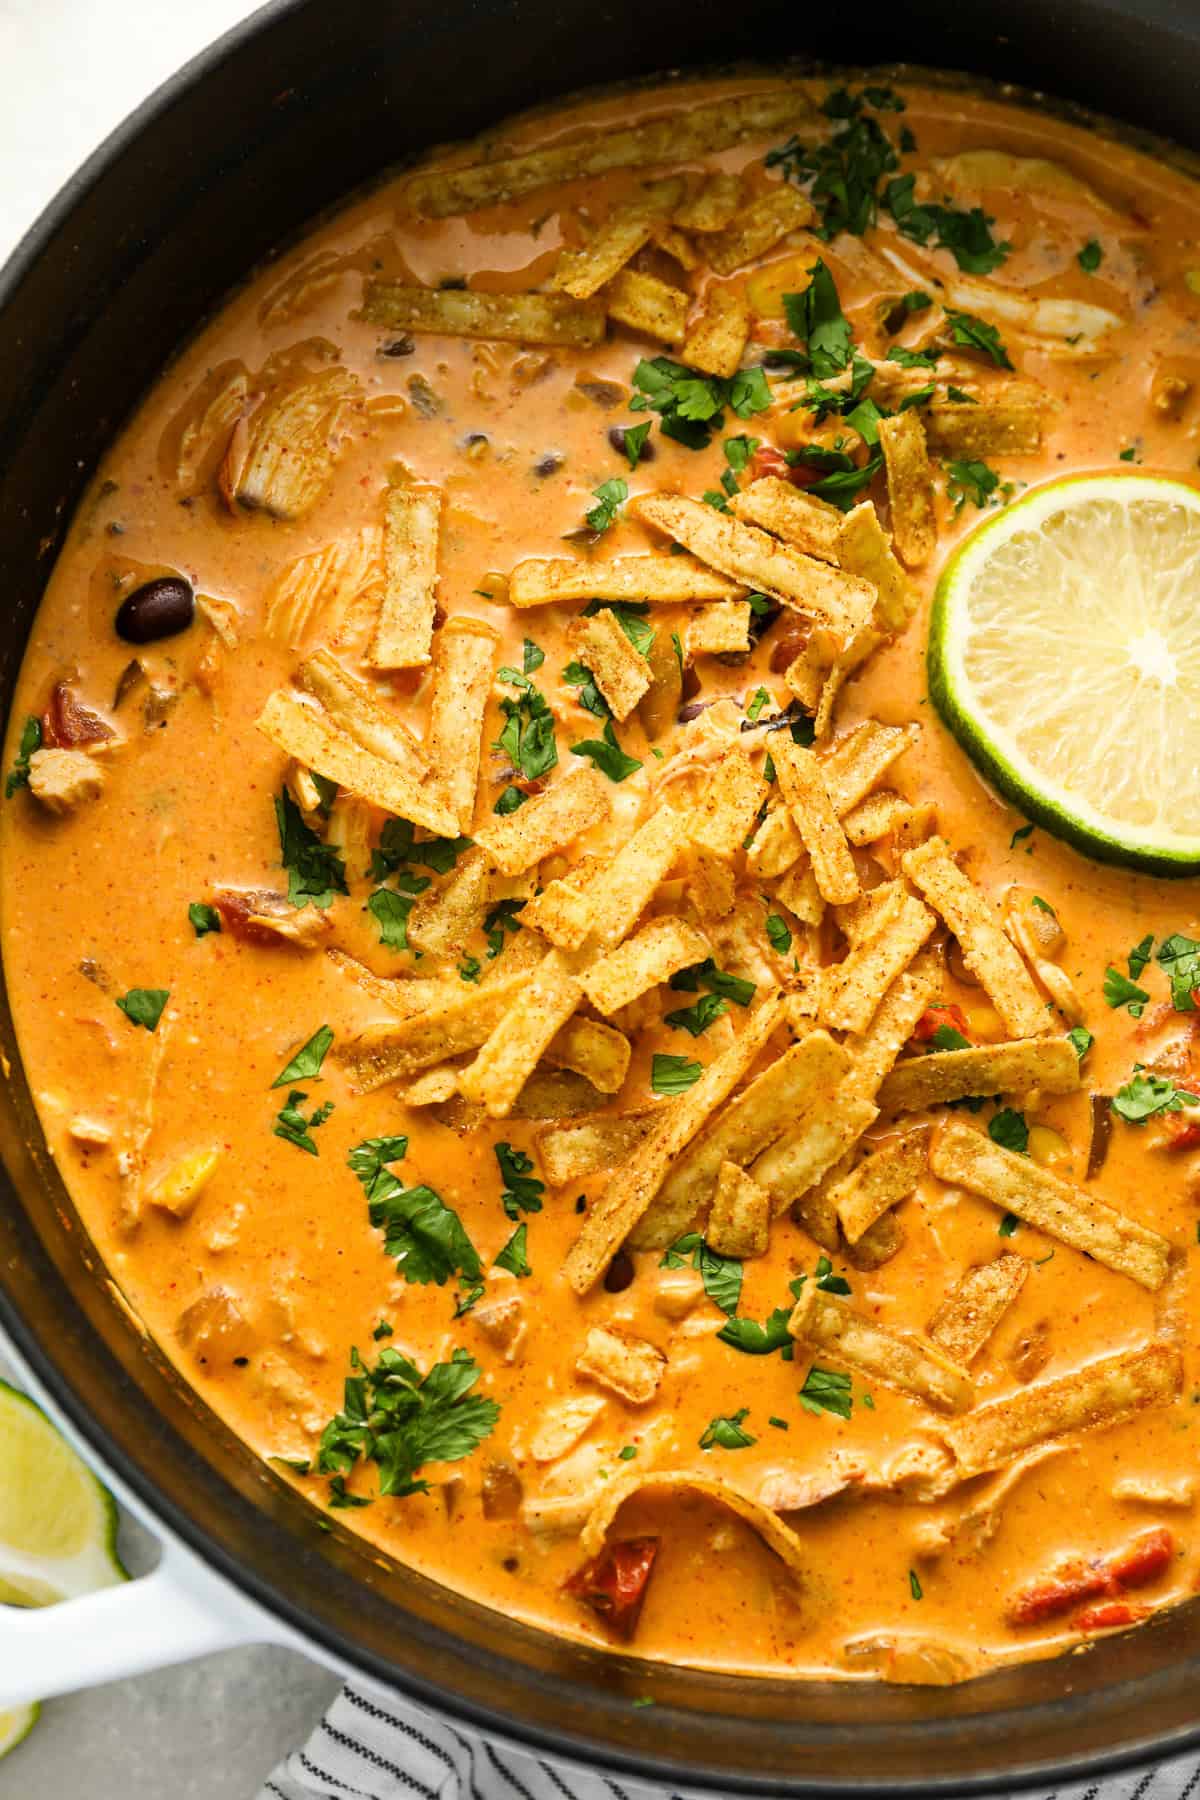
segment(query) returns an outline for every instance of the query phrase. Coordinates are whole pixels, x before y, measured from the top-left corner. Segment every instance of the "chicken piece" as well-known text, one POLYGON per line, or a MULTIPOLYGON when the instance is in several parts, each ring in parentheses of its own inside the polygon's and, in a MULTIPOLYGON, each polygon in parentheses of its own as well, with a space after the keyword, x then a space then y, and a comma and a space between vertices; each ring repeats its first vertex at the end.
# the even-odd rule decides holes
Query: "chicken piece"
POLYGON ((638 1338, 619 1334, 602 1327, 593 1327, 588 1331, 583 1350, 575 1363, 576 1372, 592 1379, 633 1404, 645 1404, 655 1396, 666 1366, 666 1359, 656 1347, 638 1338))
POLYGON ((508 1295, 478 1307, 472 1315, 477 1325, 491 1344, 501 1352, 506 1363, 511 1364, 518 1360, 527 1334, 527 1325, 523 1319, 524 1301, 519 1295, 508 1295))
POLYGON ((259 1346, 259 1334, 247 1319, 235 1294, 220 1286, 203 1291, 181 1314, 175 1328, 178 1338, 203 1363, 215 1364, 230 1363, 250 1355, 259 1346))
POLYGON ((217 889, 213 896, 224 926, 233 936, 246 942, 268 947, 285 941, 303 949, 313 949, 323 942, 332 925, 327 911, 310 906, 299 910, 290 904, 283 895, 267 890, 217 889))
POLYGON ((105 772, 89 755, 81 751, 65 749, 44 749, 34 752, 29 761, 29 787, 32 794, 49 812, 61 816, 72 813, 81 803, 97 799, 104 786, 105 772))

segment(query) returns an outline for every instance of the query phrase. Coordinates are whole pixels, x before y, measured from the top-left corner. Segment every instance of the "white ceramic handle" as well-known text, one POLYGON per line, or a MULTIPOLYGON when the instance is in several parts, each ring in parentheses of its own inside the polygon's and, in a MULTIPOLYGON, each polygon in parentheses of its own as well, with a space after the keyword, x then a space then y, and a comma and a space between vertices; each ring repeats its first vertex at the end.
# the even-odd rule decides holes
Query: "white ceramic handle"
POLYGON ((0 1709, 56 1696, 247 1643, 281 1639, 282 1632, 272 1620, 182 1546, 167 1541, 157 1568, 149 1575, 52 1606, 28 1609, 0 1606, 0 1709))

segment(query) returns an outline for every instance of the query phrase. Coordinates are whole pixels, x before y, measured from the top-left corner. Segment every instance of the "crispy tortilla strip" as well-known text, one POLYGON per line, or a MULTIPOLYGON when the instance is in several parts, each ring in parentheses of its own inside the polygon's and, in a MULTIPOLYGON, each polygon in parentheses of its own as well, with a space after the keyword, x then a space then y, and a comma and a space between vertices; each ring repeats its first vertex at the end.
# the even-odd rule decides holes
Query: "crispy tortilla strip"
POLYGON ((1081 1188, 1037 1166, 1024 1156, 1005 1150, 959 1120, 948 1120, 937 1135, 930 1155, 930 1168, 942 1181, 963 1187, 1141 1285, 1153 1292, 1166 1280, 1173 1249, 1169 1241, 1081 1188))
POLYGON ((408 941, 415 949, 437 955, 462 954, 470 934, 480 928, 492 903, 490 858, 477 846, 465 851, 443 886, 427 888, 414 902, 408 920, 408 941))
POLYGON ((914 408, 879 421, 879 442, 884 456, 893 538, 897 553, 907 569, 919 568, 929 559, 936 542, 936 519, 934 509, 932 471, 926 446, 924 429, 914 408))
POLYGON ((388 490, 383 533, 384 584, 377 625, 367 658, 372 666, 385 669, 419 667, 429 663, 438 579, 438 554, 441 508, 441 490, 422 491, 403 487, 388 490))
POLYGON ((690 603, 736 598, 744 594, 746 585, 726 578, 690 556, 648 555, 616 558, 596 563, 580 559, 529 559, 517 564, 511 572, 507 598, 512 607, 522 608, 551 603, 596 599, 645 601, 654 604, 690 603))
POLYGON ((737 1163, 722 1162, 705 1232, 706 1243, 718 1255, 741 1259, 756 1257, 766 1253, 769 1239, 770 1199, 766 1192, 737 1163))
POLYGON ((1035 454, 1041 449, 1047 398, 1044 392, 1031 384, 1007 383, 998 389, 990 389, 973 404, 935 399, 924 413, 928 449, 934 454, 948 458, 977 459, 997 455, 1035 454))
POLYGON ((853 1071, 831 1095, 827 1094, 819 1110, 805 1107, 798 1120, 751 1164, 749 1173, 770 1193, 776 1216, 792 1205, 813 1237, 826 1248, 837 1247, 837 1220, 831 1204, 826 1201, 818 1213, 806 1204, 811 1190, 878 1117, 878 1108, 855 1093, 853 1071))
POLYGON ((899 819, 893 830, 893 855, 901 860, 908 850, 918 847, 937 831, 937 808, 933 802, 920 802, 912 805, 907 814, 899 819))
MULTIPOLYGON (((835 506, 819 498, 805 493, 780 477, 769 476, 757 479, 730 500, 730 509, 739 520, 758 526, 784 540, 806 554, 833 564, 839 563, 839 542, 843 527, 843 515, 835 506)), ((853 573, 866 574, 862 569, 853 573)))
POLYGON ((946 1295, 929 1323, 928 1336, 946 1355, 966 1369, 985 1346, 1004 1314, 1015 1301, 1027 1277, 1030 1265, 1027 1259, 1018 1255, 1006 1254, 969 1270, 946 1295))
POLYGON ((354 603, 373 594, 380 585, 381 534, 377 527, 370 527, 334 540, 288 564, 273 583, 266 602, 264 628, 270 636, 297 651, 318 624, 327 642, 334 638, 354 603))
POLYGON ((776 899, 802 923, 816 927, 821 924, 825 913, 825 902, 820 892, 810 863, 806 856, 802 865, 798 863, 788 870, 776 887, 776 899))
POLYGON ((626 720, 650 685, 651 674, 648 660, 635 648, 611 610, 605 609, 579 622, 569 635, 574 654, 588 668, 617 721, 626 720))
POLYGON ((968 1374, 928 1340, 896 1334, 854 1310, 842 1300, 822 1291, 810 1280, 787 1324, 794 1339, 820 1355, 830 1355, 855 1371, 944 1412, 959 1413, 972 1406, 975 1392, 968 1374))
POLYGON ((816 217, 812 205, 795 187, 784 181, 764 194, 747 208, 722 232, 713 234, 706 246, 707 259, 712 269, 720 275, 729 275, 746 263, 757 260, 789 233, 811 225, 816 217))
POLYGON ((562 949, 579 949, 585 941, 591 928, 592 908, 590 899, 574 882, 565 877, 551 882, 528 903, 522 915, 522 924, 539 932, 552 943, 562 949))
POLYGON ((690 272, 701 266, 701 259, 690 239, 677 229, 668 220, 654 219, 651 226, 651 240, 661 251, 675 260, 685 270, 690 272))
POLYGON ((972 1097, 1019 1093, 1035 1088, 1051 1094, 1074 1092, 1081 1086, 1078 1057, 1068 1040, 1038 1038, 914 1056, 894 1067, 883 1083, 877 1096, 882 1110, 892 1113, 910 1113, 972 1097))
POLYGON ((650 1108, 624 1115, 605 1115, 568 1124, 545 1127, 538 1135, 538 1150, 546 1180, 553 1186, 562 1187, 585 1179, 595 1172, 612 1167, 644 1140, 661 1123, 661 1108, 650 1108))
POLYGON ((575 1016, 561 1028, 546 1049, 543 1059, 550 1066, 565 1068, 585 1077, 601 1094, 618 1093, 625 1080, 631 1057, 631 1046, 624 1034, 598 1021, 575 1016))
POLYGON ((832 727, 836 704, 846 680, 884 641, 884 636, 871 624, 858 629, 835 659, 823 682, 813 724, 814 736, 817 741, 825 741, 832 727))
POLYGON ((687 163, 750 138, 766 137, 814 115, 811 101, 798 86, 750 94, 688 107, 645 123, 506 158, 458 168, 428 170, 414 176, 405 187, 405 198, 416 214, 439 219, 508 201, 551 184, 603 174, 611 170, 687 163))
POLYGON ((893 551, 891 542, 880 523, 873 502, 868 500, 860 503, 845 516, 839 515, 840 529, 836 545, 836 558, 842 568, 874 585, 877 591, 876 620, 887 631, 903 631, 920 605, 920 594, 893 551))
POLYGON ((562 251, 551 279, 552 288, 581 300, 590 298, 623 269, 650 239, 655 212, 653 201, 642 201, 615 209, 580 249, 562 251))
POLYGON ((378 976, 363 964, 340 949, 330 946, 325 953, 330 961, 353 982, 396 1017, 408 1018, 461 996, 461 981, 409 976, 390 978, 378 976))
POLYGON ((823 778, 839 816, 843 816, 861 801, 896 759, 919 738, 921 728, 914 723, 903 726, 889 726, 868 718, 823 751, 820 759, 823 778))
POLYGON ((388 707, 363 680, 347 671, 328 650, 321 648, 302 664, 297 675, 302 686, 318 701, 336 728, 341 729, 371 754, 405 769, 414 780, 420 780, 432 787, 432 772, 425 752, 399 716, 388 707))
POLYGON ((575 1368, 577 1373, 593 1380, 634 1405, 644 1405, 654 1398, 666 1367, 666 1358, 656 1347, 642 1339, 617 1333, 604 1327, 593 1327, 588 1331, 582 1351, 576 1361, 575 1368))
POLYGON ((610 817, 609 782, 592 767, 571 771, 544 792, 534 796, 508 817, 490 817, 476 831, 476 839, 504 875, 519 875, 552 853, 565 850, 582 832, 610 817))
POLYGON ((716 855, 730 859, 740 850, 755 821, 758 810, 768 790, 762 775, 755 769, 748 753, 735 744, 718 759, 689 812, 688 824, 691 841, 716 855))
POLYGON ((685 886, 688 900, 701 920, 710 923, 725 919, 733 912, 736 902, 736 877, 729 863, 709 851, 694 847, 688 856, 685 886))
POLYGON ((236 426, 218 478, 229 505, 237 504, 249 509, 262 509, 278 519, 295 520, 311 509, 327 484, 346 441, 346 416, 362 392, 358 378, 339 367, 306 378, 298 384, 270 393, 250 419, 236 426))
POLYGON ((726 601, 699 607, 691 614, 685 629, 687 652, 692 659, 701 654, 730 654, 747 652, 750 648, 749 630, 752 610, 748 602, 726 601))
POLYGON ((481 1046, 528 990, 530 975, 523 971, 482 988, 460 983, 462 991, 438 1006, 431 1007, 394 1023, 371 1026, 338 1051, 355 1093, 367 1093, 481 1046))
POLYGON ((454 1067, 435 1067, 418 1076, 402 1092, 403 1103, 408 1106, 419 1107, 445 1104, 454 1098, 458 1092, 457 1071, 454 1067))
POLYGON ((761 530, 698 501, 661 493, 642 496, 637 503, 638 514, 648 523, 668 535, 706 563, 751 588, 767 594, 835 632, 844 643, 874 612, 875 590, 871 585, 790 548, 761 530))
POLYGON ((977 1409, 970 1417, 943 1428, 939 1434, 956 1460, 958 1478, 967 1479, 1009 1463, 1040 1444, 1072 1432, 1100 1429, 1123 1421, 1150 1407, 1170 1404, 1181 1393, 1184 1371, 1179 1351, 1172 1346, 1156 1343, 1100 1359, 1066 1376, 1030 1387, 977 1409))
POLYGON ((893 1213, 887 1212, 865 1231, 855 1244, 845 1246, 844 1255, 853 1268, 869 1273, 883 1265, 902 1249, 905 1238, 904 1228, 893 1213))
POLYGON ((717 172, 707 176, 699 189, 674 210, 674 223, 684 231, 703 233, 721 232, 730 224, 742 207, 744 195, 741 177, 735 174, 717 172))
POLYGON ((863 893, 857 900, 838 907, 835 913, 836 924, 850 946, 859 947, 893 924, 901 915, 906 894, 903 884, 897 879, 880 885, 863 893))
POLYGON ((960 870, 943 838, 935 837, 901 857, 904 872, 944 920, 957 939, 965 965, 981 983, 1013 1038, 1037 1036, 1051 1029, 1052 1019, 1018 952, 1003 929, 997 911, 978 887, 960 870))
POLYGON ((436 634, 433 649, 433 687, 426 751, 431 767, 437 771, 462 835, 470 834, 474 818, 483 725, 493 678, 499 635, 487 622, 463 614, 447 621, 436 634))
POLYGON ((742 293, 732 288, 714 286, 709 290, 702 309, 688 329, 681 351, 681 359, 691 368, 723 378, 732 377, 739 368, 749 335, 751 323, 750 309, 742 293))
POLYGON ((728 1509, 752 1527, 771 1551, 783 1562, 789 1574, 801 1588, 807 1583, 809 1565, 801 1539, 768 1508, 719 1477, 709 1477, 685 1471, 658 1470, 648 1473, 634 1473, 606 1486, 605 1492, 589 1517, 580 1538, 580 1548, 587 1558, 598 1554, 623 1504, 636 1494, 695 1493, 728 1509))
POLYGON ((713 1121, 677 1161, 637 1227, 628 1235, 631 1248, 666 1249, 710 1205, 723 1162, 729 1161, 745 1168, 797 1120, 825 1111, 850 1066, 848 1054, 825 1033, 815 1030, 792 1046, 757 1076, 713 1121))
POLYGON ((364 749, 326 715, 283 688, 270 695, 256 725, 282 751, 369 803, 441 836, 457 836, 457 823, 439 794, 413 777, 409 770, 364 749))
POLYGON ((822 768, 815 755, 790 741, 775 744, 772 753, 780 789, 811 858, 813 874, 822 897, 832 905, 854 900, 861 892, 857 872, 829 790, 823 778, 822 768))
POLYGON ((605 336, 605 305, 602 299, 578 300, 562 294, 520 293, 496 294, 457 289, 434 289, 370 279, 365 286, 361 317, 369 323, 409 333, 443 335, 485 340, 591 348, 600 343, 605 336))
POLYGON ((685 336, 689 297, 686 291, 672 286, 655 276, 631 270, 624 270, 612 280, 599 297, 606 309, 609 319, 672 346, 681 344, 685 336))
POLYGON ((916 959, 907 971, 895 980, 884 995, 867 1030, 860 1034, 848 1034, 844 1045, 852 1056, 855 1072, 855 1090, 865 1097, 876 1099, 882 1082, 892 1067, 940 983, 939 968, 932 954, 925 952, 916 959))
POLYGON ((890 1142, 862 1161, 831 1190, 830 1198, 848 1243, 855 1245, 882 1216, 912 1193, 927 1165, 930 1128, 921 1126, 890 1142))
POLYGON ((609 863, 592 878, 587 896, 591 907, 589 942, 598 954, 612 949, 628 935, 687 841, 687 823, 682 816, 664 808, 638 827, 609 863))
POLYGON ((535 971, 523 978, 521 1003, 510 1007, 469 1066, 459 1073, 459 1090, 467 1100, 483 1105, 491 1118, 507 1117, 522 1087, 549 1046, 579 1004, 583 991, 558 949, 551 948, 535 971))
POLYGON ((340 791, 329 809, 325 832, 325 843, 338 851, 346 865, 347 873, 351 880, 364 879, 368 875, 372 860, 371 840, 375 822, 373 812, 366 802, 340 791))
POLYGON ((700 1079, 667 1109, 662 1125, 638 1147, 612 1177, 604 1193, 586 1215, 581 1230, 564 1263, 564 1272, 575 1293, 588 1293, 603 1274, 616 1251, 639 1223, 674 1163, 752 1065, 782 1018, 782 1006, 777 996, 770 996, 753 1010, 735 1041, 707 1067, 700 1079))
POLYGON ((910 964, 932 933, 936 923, 933 913, 910 895, 901 896, 898 915, 855 946, 841 963, 827 970, 823 979, 820 1017, 823 1024, 842 1031, 859 1032, 865 1031, 884 993, 900 973, 910 964))
POLYGON ((746 871, 758 880, 774 880, 792 868, 804 852, 804 845, 785 803, 773 801, 746 850, 746 871))
POLYGON ((913 811, 912 804, 899 794, 891 790, 882 790, 868 795, 865 799, 843 816, 842 822, 848 841, 855 846, 872 844, 891 834, 913 811))
POLYGON ((610 1016, 680 970, 705 960, 713 951, 708 939, 698 930, 679 917, 665 916, 654 918, 621 945, 596 960, 580 977, 585 995, 600 1013, 610 1016))

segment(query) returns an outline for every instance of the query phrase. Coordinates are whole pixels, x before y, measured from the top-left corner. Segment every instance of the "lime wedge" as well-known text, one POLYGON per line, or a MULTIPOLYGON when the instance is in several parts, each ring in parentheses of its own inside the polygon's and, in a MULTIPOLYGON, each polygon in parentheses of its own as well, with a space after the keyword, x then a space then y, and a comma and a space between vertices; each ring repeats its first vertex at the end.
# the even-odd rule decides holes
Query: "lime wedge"
POLYGON ((7 1711, 0 1711, 0 1759, 22 1742, 36 1722, 40 1709, 36 1703, 7 1711))
POLYGON ((80 1595, 128 1579, 115 1550, 117 1514, 112 1498, 32 1401, 0 1380, 0 1603, 37 1606, 80 1595))
POLYGON ((941 576, 934 600, 929 643, 929 691, 944 720, 982 773, 1032 820, 1094 857, 1173 876, 1200 870, 1200 491, 1171 479, 1133 475, 1071 477, 1039 488, 986 520, 960 547, 941 576))

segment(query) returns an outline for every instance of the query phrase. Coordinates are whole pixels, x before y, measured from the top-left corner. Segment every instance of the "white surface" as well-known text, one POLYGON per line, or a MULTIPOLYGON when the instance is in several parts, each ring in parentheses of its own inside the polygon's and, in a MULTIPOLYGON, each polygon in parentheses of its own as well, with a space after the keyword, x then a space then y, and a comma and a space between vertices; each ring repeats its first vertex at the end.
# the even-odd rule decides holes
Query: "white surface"
MULTIPOLYGON (((51 1703, 27 1743, 0 1764, 0 1798, 14 1800, 172 1800, 247 1800, 282 1752, 303 1738, 338 1685, 326 1673, 281 1650, 242 1650, 51 1703)), ((0 0, 0 261, 78 164, 140 100, 206 43, 255 9, 244 0, 0 0)))

